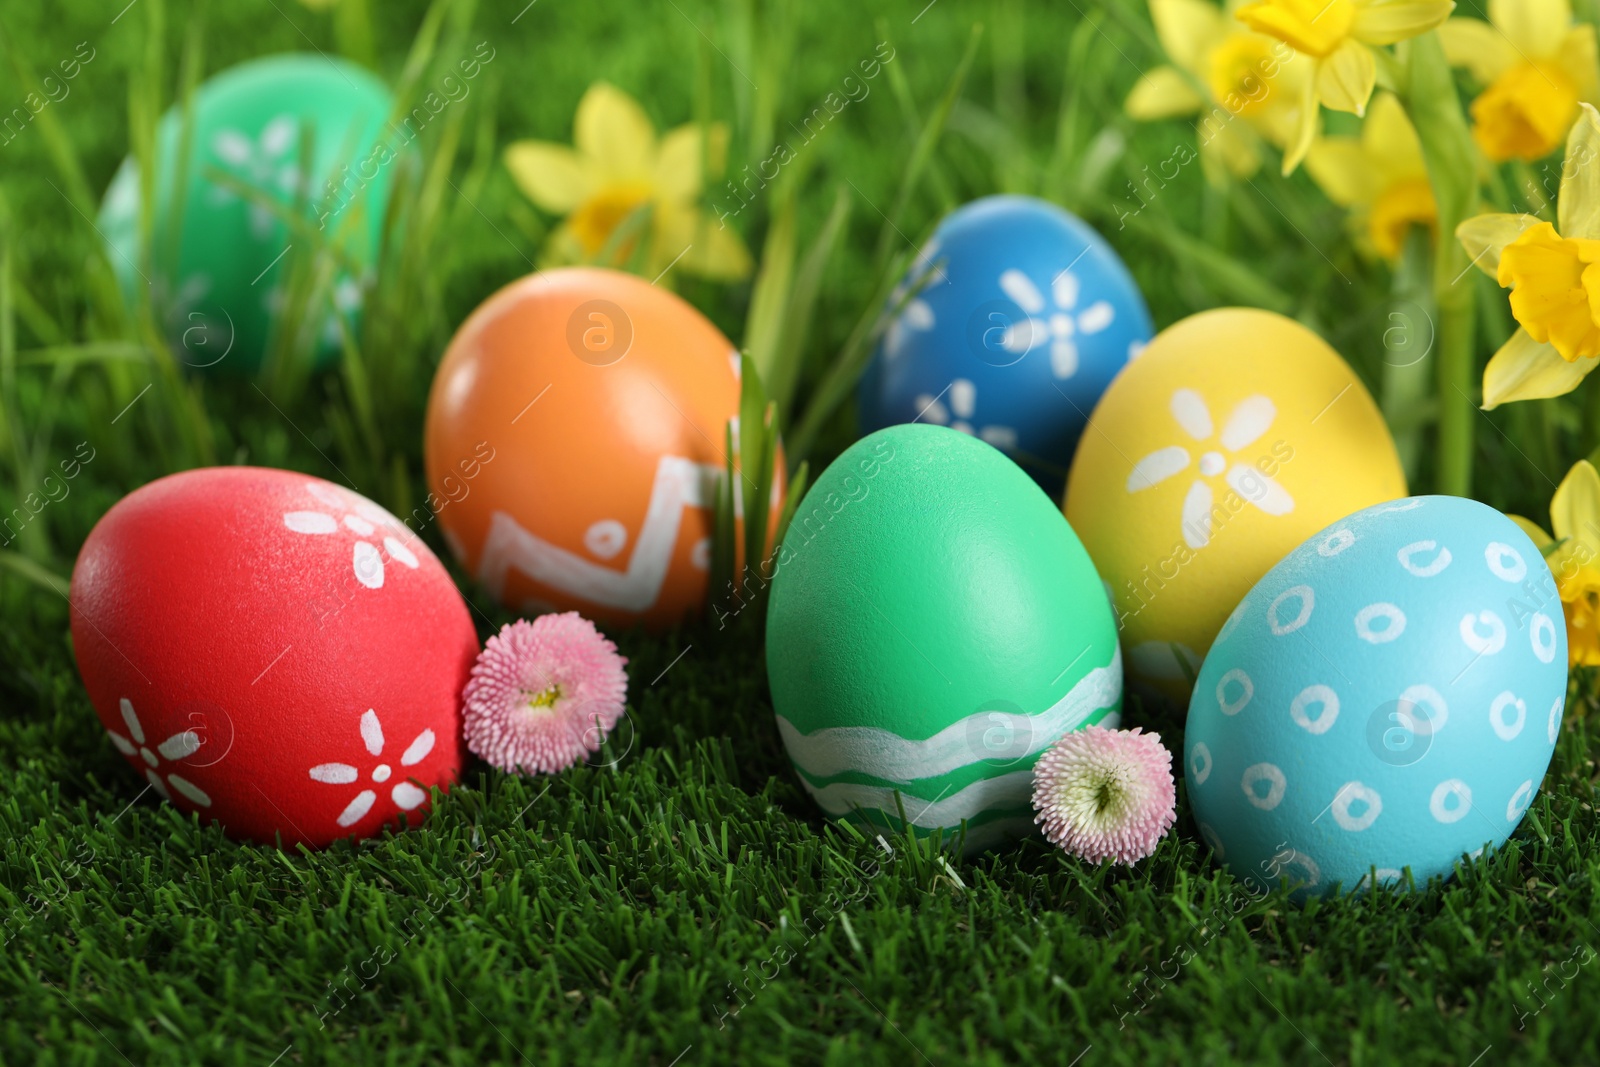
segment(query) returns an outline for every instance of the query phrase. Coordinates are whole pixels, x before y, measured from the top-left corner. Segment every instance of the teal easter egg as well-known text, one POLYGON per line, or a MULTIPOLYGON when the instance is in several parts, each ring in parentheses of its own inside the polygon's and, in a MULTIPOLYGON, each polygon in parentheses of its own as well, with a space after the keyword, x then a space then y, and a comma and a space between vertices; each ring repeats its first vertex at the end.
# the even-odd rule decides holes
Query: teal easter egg
POLYGON ((1032 831, 1032 768, 1043 750, 1068 731, 1094 724, 1117 725, 1122 699, 1122 667, 1110 604, 1087 552, 1059 510, 1030 477, 995 448, 955 429, 904 423, 858 440, 824 471, 798 506, 778 555, 768 606, 767 661, 772 699, 782 739, 806 789, 828 815, 857 821, 879 833, 908 826, 914 834, 956 837, 964 827, 968 853, 1032 831))
POLYGON ((1316 533, 1266 573, 1227 619, 1199 671, 1188 713, 1184 758, 1187 790, 1201 836, 1233 874, 1252 885, 1296 884, 1298 897, 1405 883, 1406 868, 1419 888, 1434 876, 1450 878, 1458 861, 1505 842, 1535 801, 1558 738, 1567 684, 1567 638, 1561 599, 1540 552, 1515 523, 1488 505, 1462 498, 1428 495, 1365 508, 1316 533))
POLYGON ((152 248, 147 255, 140 227, 141 180, 137 160, 127 157, 108 188, 98 219, 109 259, 131 307, 148 293, 158 323, 183 365, 216 373, 252 374, 261 366, 279 329, 294 328, 289 344, 316 366, 327 365, 341 349, 340 318, 353 329, 375 266, 394 171, 408 137, 387 125, 395 101, 382 81, 359 66, 323 56, 284 53, 234 66, 202 84, 194 95, 191 127, 186 131, 181 107, 172 108, 157 124, 152 248), (283 313, 291 271, 309 265, 315 280, 308 311, 292 323, 283 313), (326 246, 313 265, 301 264, 316 243, 307 233, 293 233, 283 213, 301 214, 326 246))

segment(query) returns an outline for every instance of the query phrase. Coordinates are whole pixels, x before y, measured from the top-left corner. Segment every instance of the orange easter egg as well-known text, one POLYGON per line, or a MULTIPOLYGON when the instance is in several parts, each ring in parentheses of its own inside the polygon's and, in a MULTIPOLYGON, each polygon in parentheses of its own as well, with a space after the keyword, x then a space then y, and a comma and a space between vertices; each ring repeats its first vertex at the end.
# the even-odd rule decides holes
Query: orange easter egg
MULTIPOLYGON (((571 268, 536 273, 504 287, 479 307, 457 331, 438 369, 428 403, 424 443, 432 509, 455 556, 503 604, 522 611, 575 610, 600 621, 664 628, 701 609, 706 602, 715 492, 725 466, 725 427, 734 419, 736 443, 740 390, 738 351, 714 325, 681 298, 632 275, 601 269, 571 268)), ((770 514, 782 505, 781 453, 770 514)))

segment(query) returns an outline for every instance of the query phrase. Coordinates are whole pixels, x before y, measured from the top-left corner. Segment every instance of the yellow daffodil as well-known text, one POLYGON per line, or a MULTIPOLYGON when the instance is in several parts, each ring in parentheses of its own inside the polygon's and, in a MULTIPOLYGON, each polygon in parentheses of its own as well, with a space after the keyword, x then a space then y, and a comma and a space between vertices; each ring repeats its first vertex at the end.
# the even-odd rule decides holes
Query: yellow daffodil
POLYGON ((1315 140, 1305 159, 1307 171, 1332 201, 1351 210, 1362 243, 1391 261, 1399 258, 1407 232, 1412 226, 1437 227, 1437 208, 1418 135, 1397 98, 1385 91, 1374 98, 1359 137, 1332 137, 1315 140))
POLYGON ((1600 665, 1600 474, 1588 461, 1580 461, 1574 465, 1555 492, 1550 507, 1554 538, 1533 522, 1518 516, 1510 516, 1546 555, 1546 562, 1555 580, 1566 620, 1570 662, 1575 665, 1600 665), (1551 542, 1559 542, 1558 548, 1550 549, 1551 542))
POLYGON ((545 254, 551 263, 595 262, 611 245, 611 266, 630 261, 636 249, 633 240, 611 241, 619 226, 648 204, 651 222, 645 236, 646 269, 653 276, 671 267, 709 278, 735 281, 748 275, 752 266, 748 252, 736 232, 705 216, 698 204, 703 182, 702 163, 719 172, 726 156, 727 130, 720 124, 679 126, 658 139, 654 126, 634 98, 604 82, 592 84, 578 105, 574 124, 574 148, 538 140, 515 141, 506 149, 506 164, 519 189, 541 208, 566 219, 551 238, 545 254))
POLYGON ((1539 160, 1561 146, 1577 117, 1581 101, 1595 102, 1600 89, 1595 29, 1591 24, 1575 24, 1569 0, 1488 0, 1488 22, 1466 18, 1451 18, 1439 30, 1451 64, 1467 68, 1486 87, 1471 105, 1474 138, 1487 157, 1496 162, 1539 160))
POLYGON ((1202 164, 1211 180, 1218 181, 1225 172, 1242 178, 1254 174, 1261 162, 1261 138, 1281 148, 1296 129, 1310 66, 1280 41, 1244 29, 1230 14, 1243 0, 1232 0, 1226 9, 1206 0, 1150 0, 1151 18, 1171 65, 1153 68, 1137 82, 1125 104, 1128 115, 1144 122, 1198 114, 1197 133, 1202 164))
POLYGON ((1465 220, 1455 232, 1475 264, 1511 291, 1510 306, 1520 328, 1489 362, 1482 383, 1486 410, 1504 402, 1560 396, 1573 390, 1600 360, 1600 211, 1600 113, 1584 102, 1569 136, 1558 201, 1558 221, 1554 226, 1531 215, 1487 214, 1465 220))
POLYGON ((1258 0, 1238 10, 1237 18, 1253 29, 1283 41, 1313 60, 1315 70, 1305 89, 1306 106, 1301 110, 1300 123, 1284 157, 1284 174, 1290 173, 1300 164, 1318 132, 1317 105, 1363 115, 1376 83, 1376 60, 1372 49, 1417 36, 1443 23, 1455 6, 1452 0, 1258 0))

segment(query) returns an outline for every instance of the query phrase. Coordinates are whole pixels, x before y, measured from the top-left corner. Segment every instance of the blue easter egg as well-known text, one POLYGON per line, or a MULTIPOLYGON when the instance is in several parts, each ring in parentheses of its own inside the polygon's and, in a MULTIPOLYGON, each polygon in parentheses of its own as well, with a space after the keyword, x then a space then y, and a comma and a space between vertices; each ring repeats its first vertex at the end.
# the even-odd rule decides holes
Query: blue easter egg
POLYGON ((1298 884, 1297 896, 1404 882, 1405 867, 1419 888, 1432 876, 1450 877, 1458 860, 1501 845, 1518 826, 1540 788, 1558 737, 1567 683, 1567 640, 1561 600, 1540 552, 1514 523, 1484 503, 1432 495, 1377 505, 1355 513, 1312 536, 1268 572, 1234 610, 1204 660, 1189 707, 1184 758, 1188 794, 1203 839, 1238 878, 1263 888, 1285 881, 1298 884))
POLYGON ((891 317, 858 392, 860 431, 865 434, 892 424, 918 422, 946 425, 975 435, 1012 456, 1049 492, 1059 491, 1090 413, 1115 374, 1151 339, 1152 325, 1144 300, 1122 261, 1100 235, 1078 218, 1055 205, 1030 197, 1003 194, 970 202, 945 217, 889 298, 886 314, 891 317))

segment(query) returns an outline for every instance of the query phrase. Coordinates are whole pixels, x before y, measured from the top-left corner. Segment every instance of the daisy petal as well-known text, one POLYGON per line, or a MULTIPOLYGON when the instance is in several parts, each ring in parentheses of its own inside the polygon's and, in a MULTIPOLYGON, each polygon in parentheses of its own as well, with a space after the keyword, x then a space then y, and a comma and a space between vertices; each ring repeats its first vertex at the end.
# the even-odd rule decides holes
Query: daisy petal
POLYGON ((198 751, 201 746, 201 742, 197 733, 193 731, 184 731, 170 737, 158 746, 158 750, 165 759, 175 762, 185 759, 198 751))
POLYGON ((212 803, 211 799, 203 790, 176 774, 168 775, 168 781, 173 788, 193 803, 202 807, 210 807, 212 803))
POLYGON ((1294 511, 1293 497, 1275 481, 1255 468, 1246 464, 1235 464, 1227 472, 1226 481, 1231 488, 1249 503, 1266 514, 1283 515, 1294 511))
POLYGON ((1212 420, 1204 400, 1198 393, 1191 389, 1183 388, 1174 392, 1170 402, 1170 410, 1179 424, 1194 440, 1201 441, 1208 439, 1214 432, 1212 420))
POLYGON ((401 761, 402 766, 411 766, 416 764, 426 757, 434 748, 436 738, 433 729, 426 729, 415 739, 402 756, 401 761))
POLYGON ((1209 543, 1211 532, 1211 511, 1213 496, 1211 488, 1204 482, 1198 480, 1193 483, 1185 497, 1182 514, 1183 533, 1186 543, 1192 548, 1203 548, 1209 543))
POLYGON ((1227 451, 1238 451, 1257 441, 1271 426, 1275 418, 1276 410, 1271 400, 1263 395, 1253 395, 1240 402, 1231 413, 1219 439, 1227 451))
POLYGON ((1043 296, 1029 277, 1020 270, 1010 269, 1003 272, 999 280, 1000 288, 1028 315, 1037 315, 1045 310, 1045 302, 1043 296))
POLYGON ((333 516, 320 512, 301 511, 284 514, 284 522, 286 527, 295 532, 303 534, 326 534, 338 531, 338 524, 333 516))
POLYGON ((366 747, 370 754, 376 756, 382 753, 384 745, 384 737, 380 723, 374 709, 368 709, 362 716, 360 722, 360 731, 366 747))
POLYGON ((1150 488, 1180 472, 1188 466, 1190 459, 1188 452, 1180 446, 1169 446, 1147 455, 1135 465, 1128 478, 1126 488, 1131 493, 1150 488))
POLYGON ((145 740, 145 733, 138 719, 130 700, 123 697, 120 701, 120 709, 125 724, 133 741, 138 744, 143 744, 145 740))
POLYGON ((376 793, 371 790, 363 790, 353 799, 336 820, 338 825, 345 828, 352 826, 367 814, 373 806, 377 798, 376 793))
POLYGON ((348 764, 336 763, 330 763, 316 766, 310 769, 309 775, 312 780, 328 784, 347 784, 355 782, 359 775, 358 769, 348 764))
POLYGON ((414 810, 427 800, 428 794, 410 782, 401 782, 394 787, 392 793, 392 799, 402 810, 409 811, 414 810))

